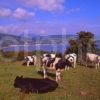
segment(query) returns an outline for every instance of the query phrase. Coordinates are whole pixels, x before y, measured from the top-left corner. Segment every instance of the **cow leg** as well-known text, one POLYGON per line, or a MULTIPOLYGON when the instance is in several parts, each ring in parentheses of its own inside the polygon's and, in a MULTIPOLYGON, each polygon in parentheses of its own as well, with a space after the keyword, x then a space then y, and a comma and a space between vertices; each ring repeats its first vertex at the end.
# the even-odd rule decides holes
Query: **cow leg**
POLYGON ((87 67, 87 63, 86 61, 85 67, 87 67))
POLYGON ((56 73, 56 82, 62 81, 61 80, 61 74, 60 70, 57 70, 56 73))
POLYGON ((73 66, 75 69, 75 63, 74 61, 73 66))
POLYGON ((44 78, 47 78, 47 70, 44 66, 43 69, 44 78))
POLYGON ((54 64, 56 63, 52 64, 52 69, 55 69, 55 65, 57 64, 54 64))
POLYGON ((65 66, 65 72, 67 70, 67 66, 65 66))
POLYGON ((86 56, 86 60, 85 65, 87 68, 87 63, 88 59, 86 56))
POLYGON ((98 64, 95 64, 95 68, 98 69, 98 64))
POLYGON ((27 61, 27 65, 29 68, 30 61, 27 61))
POLYGON ((76 59, 74 62, 74 69, 76 66, 76 59))
POLYGON ((98 69, 100 67, 100 63, 98 63, 98 69))
POLYGON ((97 67, 98 65, 98 69, 100 67, 100 63, 98 61, 97 67))
POLYGON ((100 65, 98 62, 96 65, 96 69, 98 69, 100 65))
POLYGON ((69 70, 69 66, 67 66, 67 70, 69 70))
POLYGON ((97 68, 97 64, 94 62, 92 62, 92 66, 96 66, 97 68))
POLYGON ((69 70, 69 66, 65 66, 65 70, 69 70))

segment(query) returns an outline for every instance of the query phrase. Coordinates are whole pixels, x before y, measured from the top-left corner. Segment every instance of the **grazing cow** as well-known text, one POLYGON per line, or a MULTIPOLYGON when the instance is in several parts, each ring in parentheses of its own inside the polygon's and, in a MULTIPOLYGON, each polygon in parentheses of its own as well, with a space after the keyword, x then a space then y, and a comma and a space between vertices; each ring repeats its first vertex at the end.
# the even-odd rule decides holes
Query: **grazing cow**
POLYGON ((44 74, 44 78, 48 77, 47 76, 47 67, 50 68, 53 66, 53 62, 55 61, 55 54, 43 54, 42 61, 42 66, 44 74))
POLYGON ((61 58, 55 65, 56 75, 56 80, 58 83, 61 79, 61 70, 66 69, 66 67, 71 66, 72 66, 70 62, 66 59, 61 58))
POLYGON ((28 93, 44 93, 54 91, 58 86, 57 82, 49 79, 48 78, 44 79, 29 78, 24 78, 21 76, 22 77, 17 76, 15 79, 14 83, 14 87, 16 88, 20 88, 21 90, 21 92, 28 93))
POLYGON ((53 63, 54 59, 55 61, 55 56, 57 55, 54 54, 43 54, 42 60, 42 64, 43 66, 47 66, 48 61, 49 62, 53 63))
POLYGON ((61 70, 66 68, 66 66, 71 66, 71 62, 70 64, 69 60, 65 59, 63 59, 61 54, 56 54, 55 58, 51 59, 53 58, 49 58, 46 62, 45 66, 43 66, 44 79, 45 78, 47 78, 47 69, 52 69, 56 70, 56 80, 58 83, 61 79, 61 70))
POLYGON ((36 66, 37 61, 37 57, 34 55, 32 56, 28 56, 24 58, 23 66, 25 64, 28 66, 32 64, 32 65, 36 66))
POLYGON ((90 62, 96 65, 95 66, 96 69, 99 68, 100 64, 100 56, 96 54, 91 53, 87 53, 86 56, 86 66, 87 68, 87 63, 90 62))
MULTIPOLYGON (((65 55, 65 59, 69 61, 75 69, 76 65, 77 59, 77 55, 74 53, 69 54, 65 55)), ((67 68, 69 69, 69 65, 67 68)))
POLYGON ((61 59, 61 55, 59 54, 47 54, 47 56, 44 56, 42 59, 42 64, 43 62, 42 66, 43 65, 46 67, 55 69, 54 68, 56 63, 61 59))

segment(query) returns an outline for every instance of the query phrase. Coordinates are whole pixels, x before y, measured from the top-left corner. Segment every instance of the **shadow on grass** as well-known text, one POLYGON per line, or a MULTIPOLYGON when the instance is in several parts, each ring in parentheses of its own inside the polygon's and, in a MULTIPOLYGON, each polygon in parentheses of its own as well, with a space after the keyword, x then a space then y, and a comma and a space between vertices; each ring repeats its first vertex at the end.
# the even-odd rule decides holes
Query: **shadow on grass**
MULTIPOLYGON (((87 67, 90 68, 95 68, 95 65, 89 64, 88 63, 87 67)), ((86 67, 86 66, 85 66, 85 67, 86 67)))
MULTIPOLYGON (((47 75, 53 78, 54 80, 56 76, 54 73, 53 73, 47 72, 47 75)), ((38 71, 37 73, 43 77, 44 75, 43 76, 43 71, 38 71)))
MULTIPOLYGON (((22 63, 23 66, 27 66, 27 63, 25 62, 22 63)), ((33 61, 32 63, 31 61, 29 65, 34 65, 33 61)))

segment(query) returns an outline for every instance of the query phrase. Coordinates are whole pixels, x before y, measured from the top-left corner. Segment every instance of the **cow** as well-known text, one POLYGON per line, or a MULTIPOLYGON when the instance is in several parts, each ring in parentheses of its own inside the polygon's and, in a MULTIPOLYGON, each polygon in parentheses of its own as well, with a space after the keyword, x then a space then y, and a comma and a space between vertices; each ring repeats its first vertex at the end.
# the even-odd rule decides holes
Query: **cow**
POLYGON ((56 57, 59 55, 55 54, 43 54, 42 63, 43 63, 42 66, 43 70, 44 78, 47 78, 47 70, 50 69, 55 69, 55 65, 58 61, 60 58, 61 57, 56 57))
POLYGON ((22 90, 20 92, 26 93, 30 94, 28 93, 43 93, 50 92, 56 89, 58 86, 57 82, 49 79, 48 78, 44 79, 30 78, 23 78, 23 76, 19 77, 20 76, 17 76, 14 81, 14 86, 15 88, 19 88, 22 90))
POLYGON ((47 66, 47 62, 48 63, 52 64, 54 62, 56 55, 57 54, 43 54, 42 60, 42 64, 43 66, 47 66))
POLYGON ((96 69, 98 69, 100 65, 100 56, 96 54, 92 53, 87 53, 86 56, 86 68, 88 66, 87 63, 90 62, 94 64, 96 69))
POLYGON ((62 80, 61 79, 61 75, 60 74, 62 73, 60 73, 62 69, 66 69, 64 70, 69 69, 70 65, 72 67, 73 65, 74 69, 76 67, 77 55, 74 53, 70 54, 65 55, 65 58, 63 58, 59 59, 57 63, 55 64, 56 72, 56 81, 62 80))
MULTIPOLYGON (((76 67, 77 59, 77 55, 74 53, 69 53, 71 54, 66 54, 65 57, 65 59, 69 61, 72 65, 73 69, 74 68, 76 67)), ((69 69, 69 66, 66 67, 69 69)))
POLYGON ((36 66, 37 61, 37 57, 34 55, 32 56, 27 56, 24 58, 23 65, 26 64, 27 66, 32 65, 36 66))
POLYGON ((45 54, 45 57, 43 54, 42 62, 43 64, 41 65, 45 65, 44 66, 49 68, 54 69, 56 63, 61 59, 61 55, 59 54, 45 54))

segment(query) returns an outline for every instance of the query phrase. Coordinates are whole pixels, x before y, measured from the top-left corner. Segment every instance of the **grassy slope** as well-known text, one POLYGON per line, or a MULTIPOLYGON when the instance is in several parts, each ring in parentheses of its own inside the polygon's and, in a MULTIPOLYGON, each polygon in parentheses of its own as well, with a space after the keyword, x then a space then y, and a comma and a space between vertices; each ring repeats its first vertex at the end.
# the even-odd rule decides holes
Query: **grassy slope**
POLYGON ((23 94, 19 92, 19 89, 14 88, 13 85, 14 80, 17 75, 23 75, 25 77, 32 77, 41 78, 41 76, 37 74, 37 68, 21 66, 21 63, 19 62, 15 62, 17 63, 12 63, 12 66, 11 63, 0 63, 0 100, 100 100, 100 68, 99 70, 87 68, 85 68, 81 66, 77 66, 77 68, 73 69, 72 68, 68 71, 64 71, 62 75, 62 82, 60 83, 58 88, 53 92, 48 93, 44 94, 23 94), (85 92, 85 95, 81 95, 80 91, 81 92, 85 92))

